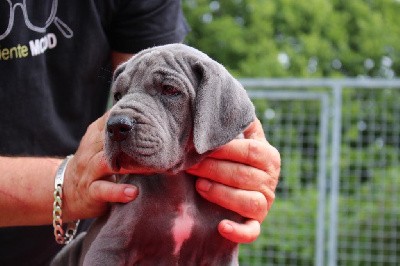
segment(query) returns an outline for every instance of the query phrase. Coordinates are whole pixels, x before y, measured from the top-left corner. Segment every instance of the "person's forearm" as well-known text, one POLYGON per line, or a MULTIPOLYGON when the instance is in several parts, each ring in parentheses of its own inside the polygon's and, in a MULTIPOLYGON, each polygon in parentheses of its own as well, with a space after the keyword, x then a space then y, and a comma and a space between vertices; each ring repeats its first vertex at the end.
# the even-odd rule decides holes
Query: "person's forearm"
POLYGON ((0 226, 40 225, 45 224, 51 224, 52 220, 52 212, 54 184, 54 175, 62 159, 46 158, 18 157, 0 157, 0 226))

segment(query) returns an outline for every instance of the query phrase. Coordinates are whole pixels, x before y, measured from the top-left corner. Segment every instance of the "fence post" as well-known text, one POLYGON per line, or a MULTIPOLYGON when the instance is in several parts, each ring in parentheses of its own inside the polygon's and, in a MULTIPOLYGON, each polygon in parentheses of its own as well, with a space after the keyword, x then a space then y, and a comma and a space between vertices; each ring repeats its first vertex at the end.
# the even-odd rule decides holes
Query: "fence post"
POLYGON ((329 249, 328 266, 337 266, 337 259, 338 219, 338 206, 339 190, 340 170, 341 136, 341 130, 342 100, 342 86, 338 84, 334 84, 332 87, 333 91, 333 117, 332 140, 332 154, 331 183, 330 194, 331 192, 330 213, 329 242, 329 249))
POLYGON ((316 244, 315 265, 320 266, 324 266, 325 238, 325 219, 326 197, 326 193, 327 185, 326 187, 327 164, 328 135, 329 115, 330 113, 329 96, 325 93, 321 95, 321 100, 320 129, 320 139, 319 158, 318 162, 319 166, 318 173, 318 208, 317 217, 316 240, 316 244))

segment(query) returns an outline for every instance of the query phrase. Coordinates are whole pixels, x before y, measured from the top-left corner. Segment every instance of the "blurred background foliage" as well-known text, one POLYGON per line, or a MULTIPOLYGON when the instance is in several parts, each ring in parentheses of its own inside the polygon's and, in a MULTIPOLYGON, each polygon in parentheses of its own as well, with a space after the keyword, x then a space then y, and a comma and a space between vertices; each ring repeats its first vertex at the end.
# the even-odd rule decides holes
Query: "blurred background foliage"
POLYGON ((286 77, 290 76, 301 77, 365 76, 391 78, 400 72, 400 0, 310 0, 306 1, 286 0, 183 0, 184 10, 192 30, 187 39, 188 44, 198 48, 226 66, 231 72, 240 77, 286 77))
MULTIPOLYGON (((185 15, 192 29, 186 40, 188 44, 203 51, 224 65, 237 78, 321 77, 354 77, 395 78, 400 75, 400 0, 213 0, 183 0, 185 15)), ((376 265, 364 260, 372 256, 389 258, 395 262, 378 265, 396 265, 400 256, 400 209, 397 201, 400 190, 400 146, 399 142, 400 128, 400 90, 359 90, 348 88, 343 91, 341 155, 339 213, 339 243, 348 243, 338 247, 338 252, 352 258, 351 263, 339 257, 338 265, 376 265)), ((280 150, 282 158, 282 172, 275 203, 263 227, 263 233, 252 246, 242 246, 241 265, 312 265, 314 261, 318 196, 317 170, 319 134, 312 134, 319 125, 320 104, 314 103, 275 101, 255 99, 254 103, 270 142, 280 150), (254 250, 259 256, 248 256, 254 250), (267 258, 266 254, 273 254, 267 258)))

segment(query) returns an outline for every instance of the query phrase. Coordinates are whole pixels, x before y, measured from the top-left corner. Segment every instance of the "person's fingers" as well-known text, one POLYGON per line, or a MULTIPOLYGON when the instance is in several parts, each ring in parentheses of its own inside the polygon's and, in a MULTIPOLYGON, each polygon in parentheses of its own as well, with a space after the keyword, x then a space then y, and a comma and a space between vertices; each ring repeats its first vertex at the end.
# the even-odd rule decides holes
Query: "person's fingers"
POLYGON ((200 177, 197 181, 196 188, 200 195, 206 199, 223 207, 233 211, 250 220, 242 224, 227 220, 221 221, 218 228, 222 236, 232 241, 240 243, 246 243, 254 241, 260 235, 260 224, 265 218, 271 206, 275 199, 275 191, 278 181, 281 166, 280 155, 276 148, 270 145, 266 139, 260 121, 257 119, 245 130, 244 135, 245 139, 236 139, 217 149, 201 162, 190 169, 187 172, 200 177))
POLYGON ((244 217, 255 219, 259 221, 263 221, 268 211, 268 204, 265 196, 261 193, 256 191, 252 191, 237 189, 218 183, 210 181, 206 179, 199 178, 196 183, 196 188, 200 195, 209 201, 221 206, 232 211, 236 212, 244 217))
POLYGON ((84 170, 91 174, 92 177, 93 175, 94 180, 101 179, 105 176, 106 176, 110 175, 114 173, 107 161, 107 160, 103 151, 100 152, 95 154, 89 159, 89 160, 86 165, 81 165, 81 167, 85 168, 84 170))
POLYGON ((261 141, 266 141, 265 134, 263 130, 262 125, 259 119, 258 118, 254 118, 256 119, 247 127, 243 133, 245 138, 248 139, 253 139, 261 141))
POLYGON ((107 121, 110 114, 110 110, 109 110, 99 118, 97 119, 97 123, 95 123, 97 126, 98 131, 100 132, 104 132, 105 130, 105 126, 107 121))
MULTIPOLYGON (((213 158, 222 160, 226 160, 228 158, 232 161, 248 165, 259 169, 265 171, 277 182, 280 170, 280 155, 277 149, 266 142, 261 142, 257 140, 251 139, 236 139, 218 149, 209 155, 209 158, 213 158)), ((270 187, 273 189, 275 187, 270 187)))
POLYGON ((234 163, 227 161, 218 160, 211 158, 205 158, 195 169, 189 169, 188 172, 194 175, 212 180, 234 188, 262 193, 266 199, 268 203, 267 209, 269 209, 275 198, 274 191, 278 181, 277 179, 271 177, 265 172, 259 169, 238 163, 234 163))
POLYGON ((103 213, 107 207, 107 202, 127 202, 135 198, 137 194, 137 189, 127 185, 115 184, 111 178, 113 172, 110 166, 107 162, 104 151, 104 132, 105 122, 108 114, 105 114, 90 125, 87 130, 74 156, 70 160, 65 173, 64 184, 65 207, 67 215, 76 219, 94 217, 103 213))
POLYGON ((88 127, 84 135, 81 140, 79 147, 75 154, 76 155, 82 156, 81 161, 89 161, 94 154, 98 153, 103 152, 104 147, 105 131, 105 124, 107 120, 109 113, 105 113, 102 117, 99 118, 91 124, 88 127))
POLYGON ((91 198, 98 201, 105 202, 116 202, 125 203, 133 200, 137 197, 138 193, 138 189, 134 186, 127 184, 119 184, 113 183, 109 181, 103 180, 97 180, 92 183, 89 188, 89 193, 91 194, 91 198))
POLYGON ((266 152, 266 144, 262 143, 259 141, 251 139, 235 139, 230 142, 212 152, 208 157, 219 159, 226 159, 228 158, 232 161, 248 164, 263 170, 266 170, 265 165, 268 158, 266 152))
POLYGON ((224 220, 219 223, 218 228, 219 233, 224 237, 229 240, 236 243, 249 243, 255 241, 261 233, 260 223, 256 220, 251 219, 242 224, 234 222, 229 220, 224 220))

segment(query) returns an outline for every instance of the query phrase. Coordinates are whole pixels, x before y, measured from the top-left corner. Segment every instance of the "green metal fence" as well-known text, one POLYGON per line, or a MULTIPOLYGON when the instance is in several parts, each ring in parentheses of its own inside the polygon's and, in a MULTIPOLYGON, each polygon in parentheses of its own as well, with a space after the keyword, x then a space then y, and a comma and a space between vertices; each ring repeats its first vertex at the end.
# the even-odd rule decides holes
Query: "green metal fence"
POLYGON ((240 245, 240 265, 400 265, 400 143, 400 80, 395 80, 361 79, 242 79, 242 83, 248 91, 256 107, 258 117, 262 121, 268 140, 280 150, 282 161, 282 173, 275 203, 263 225, 262 234, 256 242, 250 245, 240 245))

